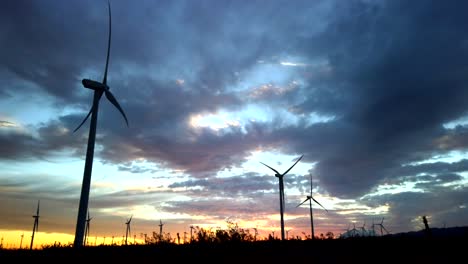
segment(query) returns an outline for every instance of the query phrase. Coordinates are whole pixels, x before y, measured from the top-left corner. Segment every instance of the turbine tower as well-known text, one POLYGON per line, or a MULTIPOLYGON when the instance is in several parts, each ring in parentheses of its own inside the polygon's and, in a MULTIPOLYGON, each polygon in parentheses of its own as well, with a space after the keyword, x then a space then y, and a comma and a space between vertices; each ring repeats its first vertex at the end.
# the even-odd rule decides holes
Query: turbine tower
POLYGON ((131 234, 130 225, 132 218, 132 216, 127 220, 126 225, 127 225, 125 239, 125 245, 127 245, 127 241, 128 235, 130 235, 131 234))
POLYGON ((89 132, 85 163, 82 186, 78 212, 76 230, 75 234, 74 247, 79 247, 83 246, 83 242, 86 220, 86 215, 88 206, 92 169, 96 132, 97 121, 99 102, 103 94, 105 94, 106 98, 116 107, 123 116, 128 127, 128 120, 123 110, 111 92, 109 87, 107 84, 107 76, 109 60, 111 39, 111 13, 110 2, 108 2, 109 28, 107 54, 104 75, 102 82, 87 79, 83 79, 82 82, 83 86, 94 91, 93 103, 90 111, 78 127, 73 131, 76 132, 91 115, 91 122, 89 132))
POLYGON ((89 230, 90 226, 90 222, 92 218, 89 213, 89 208, 88 211, 88 216, 86 220, 85 233, 84 245, 86 246, 88 244, 89 230))
POLYGON ((33 246, 33 244, 35 233, 36 232, 38 231, 39 217, 40 200, 38 200, 36 215, 31 216, 36 220, 34 220, 34 224, 32 232, 30 247, 30 250, 32 250, 33 246))
POLYGON ((306 196, 306 198, 303 202, 296 206, 296 208, 300 206, 306 202, 309 201, 310 214, 311 228, 311 239, 313 240, 315 237, 314 231, 313 216, 312 204, 312 200, 319 205, 327 212, 329 211, 321 205, 314 197, 313 199, 312 192, 313 186, 312 175, 310 175, 310 180, 311 184, 310 195, 306 196))
POLYGON ((284 188, 283 177, 302 159, 303 155, 298 158, 298 159, 291 167, 282 174, 281 175, 278 171, 273 168, 262 162, 259 163, 261 163, 275 172, 275 177, 278 177, 279 181, 279 191, 280 207, 280 211, 281 231, 281 240, 285 240, 284 219, 284 215, 283 217, 284 211, 284 188))

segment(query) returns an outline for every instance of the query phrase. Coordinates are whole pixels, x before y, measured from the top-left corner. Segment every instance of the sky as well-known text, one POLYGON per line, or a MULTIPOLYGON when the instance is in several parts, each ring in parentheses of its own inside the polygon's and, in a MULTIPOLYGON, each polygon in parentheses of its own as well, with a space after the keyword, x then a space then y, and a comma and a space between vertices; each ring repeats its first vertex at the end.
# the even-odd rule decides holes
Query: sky
MULTIPOLYGON (((259 235, 280 235, 278 178, 262 162, 283 173, 303 154, 301 161, 285 176, 285 229, 290 237, 310 235, 310 217, 308 204, 297 207, 311 192, 311 175, 313 180, 312 194, 329 212, 313 203, 315 234, 332 232, 337 236, 352 226, 371 228, 372 224, 382 222, 390 233, 414 231, 424 228, 421 216, 426 215, 431 227, 465 226, 468 222, 468 22, 466 1, 340 0, 249 1, 207 0, 136 1, 112 0, 112 40, 107 83, 128 117, 129 126, 105 97, 100 100, 94 161, 89 202, 90 236, 98 243, 109 243, 110 237, 121 238, 126 232, 125 222, 132 216, 131 237, 138 239, 158 231, 162 220, 164 233, 188 235, 192 227, 225 229, 230 222, 249 230, 257 228, 259 235)), ((1 2, 0 17, 0 234, 4 246, 25 246, 30 242, 37 204, 40 199, 39 229, 34 243, 72 242, 75 232, 90 120, 73 133, 91 107, 93 92, 81 85, 82 78, 102 81, 105 64, 108 32, 107 1, 9 0, 1 2)))

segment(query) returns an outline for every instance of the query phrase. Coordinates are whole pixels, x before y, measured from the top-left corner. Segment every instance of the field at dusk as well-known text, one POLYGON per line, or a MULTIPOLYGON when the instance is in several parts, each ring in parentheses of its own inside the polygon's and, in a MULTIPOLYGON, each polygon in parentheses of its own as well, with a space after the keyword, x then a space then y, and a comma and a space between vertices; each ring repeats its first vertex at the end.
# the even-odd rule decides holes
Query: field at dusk
POLYGON ((374 263, 378 262, 391 263, 457 263, 465 258, 464 254, 465 246, 468 241, 468 232, 463 236, 444 238, 408 237, 385 237, 321 240, 304 240, 241 242, 207 243, 195 243, 182 245, 168 244, 128 246, 108 246, 88 247, 77 249, 70 247, 51 247, 40 250, 0 250, 0 259, 15 261, 44 261, 62 263, 68 260, 79 261, 102 261, 116 263, 134 263, 141 261, 148 263, 154 263, 163 261, 179 263, 183 262, 208 263, 292 263, 296 262, 311 263, 374 263))

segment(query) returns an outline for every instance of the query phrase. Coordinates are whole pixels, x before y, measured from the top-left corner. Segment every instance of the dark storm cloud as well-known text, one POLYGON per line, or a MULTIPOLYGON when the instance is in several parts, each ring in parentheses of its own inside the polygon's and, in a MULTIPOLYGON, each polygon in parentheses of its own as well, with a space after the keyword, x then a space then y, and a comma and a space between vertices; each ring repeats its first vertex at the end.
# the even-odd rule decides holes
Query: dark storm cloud
POLYGON ((92 6, 73 1, 67 3, 59 1, 5 1, 0 12, 2 48, 0 52, 2 59, 0 67, 0 73, 2 77, 8 77, 8 81, 2 85, 2 90, 6 91, 12 89, 18 81, 26 81, 31 84, 19 88, 15 93, 25 89, 30 92, 37 88, 45 90, 59 98, 68 99, 73 98, 80 79, 81 70, 79 65, 83 66, 86 60, 82 60, 80 55, 84 49, 82 39, 90 39, 97 27, 92 27, 93 22, 80 19, 80 14, 91 14, 92 6), (83 25, 88 30, 80 30, 83 25))
POLYGON ((468 170, 468 160, 464 159, 459 161, 450 163, 446 162, 440 162, 428 163, 416 165, 409 165, 401 167, 398 171, 399 175, 407 176, 414 175, 422 173, 432 174, 436 174, 454 172, 463 172, 468 170))
POLYGON ((337 15, 323 34, 303 40, 300 46, 306 56, 320 50, 330 63, 334 78, 325 85, 321 82, 317 87, 311 86, 310 100, 303 104, 304 108, 325 113, 330 113, 330 105, 334 106, 338 119, 322 126, 318 126, 302 137, 314 141, 314 134, 320 134, 323 142, 315 146, 324 152, 318 159, 317 174, 327 190, 334 195, 351 197, 365 192, 380 179, 393 176, 391 172, 403 164, 428 158, 441 149, 433 141, 447 133, 442 124, 465 115, 468 96, 465 87, 467 75, 462 74, 467 65, 468 48, 465 33, 466 17, 459 7, 467 3, 454 1, 441 3, 437 1, 422 5, 417 1, 405 1, 371 2, 349 1, 338 4, 337 15), (317 97, 327 101, 314 104, 317 97))
POLYGON ((211 196, 235 196, 250 197, 255 195, 259 192, 275 190, 277 189, 276 179, 269 176, 259 176, 255 173, 247 173, 244 175, 225 178, 215 177, 211 177, 208 179, 204 179, 192 180, 170 184, 168 188, 183 188, 200 187, 211 196))
MULTIPOLYGON (((144 1, 136 5, 115 1, 113 8, 113 37, 109 81, 112 90, 123 106, 130 120, 131 130, 122 129, 115 110, 110 108, 108 103, 102 103, 98 133, 103 135, 101 157, 112 162, 124 162, 144 155, 150 160, 185 169, 195 173, 213 172, 242 162, 249 150, 256 146, 249 140, 233 149, 234 142, 244 141, 241 131, 220 136, 207 129, 200 129, 195 136, 187 126, 189 114, 214 112, 220 109, 239 109, 243 99, 228 91, 229 84, 236 81, 235 72, 254 66, 259 58, 268 58, 281 52, 286 42, 282 33, 294 32, 297 26, 301 32, 308 28, 302 22, 308 20, 304 15, 283 19, 289 12, 311 12, 316 5, 299 2, 295 5, 284 5, 284 1, 265 5, 261 2, 253 2, 247 5, 236 2, 162 2, 158 6, 144 1), (177 79, 185 80, 183 87, 175 85, 177 79), (195 138, 197 142, 190 142, 186 138, 195 138)), ((7 47, 2 50, 7 58, 2 67, 9 77, 16 76, 11 82, 26 81, 30 84, 18 89, 43 89, 59 98, 81 106, 88 111, 90 104, 79 99, 92 95, 78 96, 90 91, 82 90, 79 80, 83 77, 98 78, 104 63, 107 17, 105 2, 101 5, 89 2, 73 2, 69 6, 54 0, 39 3, 9 2, 3 10, 4 29, 7 47), (90 71, 92 76, 84 76, 90 71)), ((62 118, 65 127, 72 131, 81 120, 74 114, 62 118)), ((47 144, 60 149, 66 141, 51 142, 47 144)), ((21 151, 23 139, 11 140, 21 151)), ((86 136, 85 127, 74 136, 86 136)), ((1 90, 8 91, 13 89, 8 85, 4 85, 1 90)))
POLYGON ((84 150, 82 147, 86 142, 86 138, 75 136, 71 136, 67 128, 62 125, 67 118, 60 119, 62 120, 53 121, 33 127, 34 126, 28 126, 21 130, 15 129, 0 131, 0 158, 5 159, 17 160, 26 159, 42 159, 56 155, 59 151, 68 150, 75 155, 83 156, 84 150))

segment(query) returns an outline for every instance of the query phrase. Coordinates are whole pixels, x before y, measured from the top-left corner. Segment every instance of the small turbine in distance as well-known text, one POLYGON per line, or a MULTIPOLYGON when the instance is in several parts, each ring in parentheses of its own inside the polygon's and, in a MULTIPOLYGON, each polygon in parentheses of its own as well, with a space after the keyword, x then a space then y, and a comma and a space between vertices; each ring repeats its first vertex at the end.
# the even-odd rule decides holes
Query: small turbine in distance
POLYGON ((321 205, 314 197, 313 199, 312 192, 313 188, 312 175, 310 175, 310 180, 311 184, 310 195, 306 196, 306 198, 303 202, 296 206, 296 208, 300 206, 306 202, 309 201, 310 214, 311 226, 311 239, 313 240, 315 237, 314 232, 313 215, 312 204, 312 200, 319 205, 327 212, 329 211, 321 205))
POLYGON ((380 227, 380 232, 382 237, 383 235, 383 231, 384 229, 386 233, 389 234, 388 230, 383 226, 384 217, 383 219, 382 217, 381 223, 375 225, 381 226, 380 227))
POLYGON ((125 245, 127 245, 127 239, 130 234, 131 236, 130 223, 131 225, 132 216, 127 220, 126 225, 127 225, 125 239, 125 245))
POLYGON ((88 243, 89 234, 90 226, 90 222, 92 218, 91 216, 90 218, 89 209, 88 211, 88 216, 86 220, 85 233, 84 245, 86 246, 88 243))
POLYGON ((163 237, 162 234, 163 224, 160 218, 160 224, 159 225, 160 231, 159 238, 161 242, 163 237))
POLYGON ((74 247, 79 247, 83 246, 83 241, 86 222, 86 215, 88 206, 92 169, 96 132, 98 109, 100 100, 103 94, 105 94, 106 98, 117 108, 124 118, 128 127, 128 120, 123 110, 111 92, 109 87, 107 84, 107 76, 110 52, 111 38, 111 13, 110 2, 108 2, 109 28, 108 42, 107 55, 103 80, 102 82, 87 79, 83 79, 82 82, 83 86, 94 91, 93 103, 91 109, 87 115, 77 128, 73 131, 76 132, 91 115, 91 122, 89 132, 85 164, 82 186, 78 212, 76 230, 75 234, 74 247))
POLYGON ((278 177, 279 181, 279 188, 280 206, 281 236, 281 240, 285 240, 284 219, 283 215, 284 213, 284 188, 283 177, 302 159, 303 155, 298 158, 298 159, 291 167, 282 174, 281 175, 278 171, 273 168, 262 162, 259 162, 269 168, 275 172, 275 177, 278 177))
POLYGON ((36 232, 38 231, 39 217, 40 200, 38 200, 36 215, 31 216, 36 220, 34 220, 34 224, 32 232, 30 247, 30 250, 32 250, 33 246, 33 244, 35 233, 36 232))

